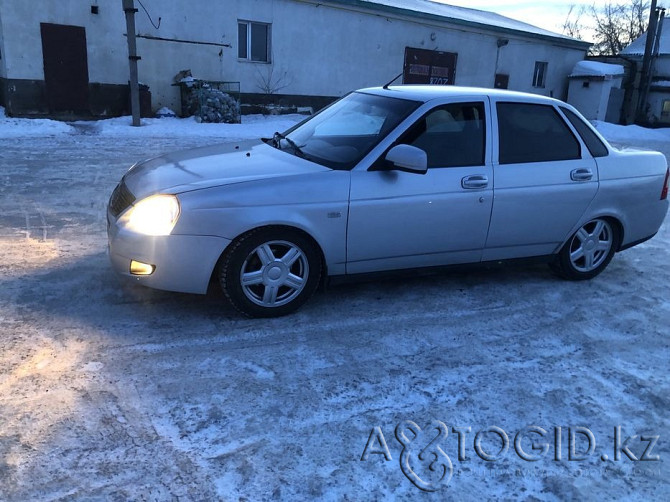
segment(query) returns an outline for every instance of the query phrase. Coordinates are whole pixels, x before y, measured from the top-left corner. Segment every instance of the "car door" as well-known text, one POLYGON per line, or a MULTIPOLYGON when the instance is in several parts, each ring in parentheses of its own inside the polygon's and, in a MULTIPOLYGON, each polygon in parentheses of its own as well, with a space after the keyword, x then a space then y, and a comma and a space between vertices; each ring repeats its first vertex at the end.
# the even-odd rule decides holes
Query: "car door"
POLYGON ((497 116, 497 152, 494 156, 494 197, 490 228, 483 257, 484 261, 512 258, 547 255, 555 252, 584 213, 598 190, 598 172, 596 162, 582 145, 556 108, 550 104, 544 104, 498 101, 495 105, 497 116))
POLYGON ((431 106, 389 146, 369 170, 352 170, 347 246, 347 273, 357 273, 479 261, 486 241, 492 202, 492 168, 489 154, 490 150, 488 101, 483 97, 431 106), (404 172, 384 163, 384 155, 395 144, 409 144, 426 151, 429 166, 425 174, 404 172))

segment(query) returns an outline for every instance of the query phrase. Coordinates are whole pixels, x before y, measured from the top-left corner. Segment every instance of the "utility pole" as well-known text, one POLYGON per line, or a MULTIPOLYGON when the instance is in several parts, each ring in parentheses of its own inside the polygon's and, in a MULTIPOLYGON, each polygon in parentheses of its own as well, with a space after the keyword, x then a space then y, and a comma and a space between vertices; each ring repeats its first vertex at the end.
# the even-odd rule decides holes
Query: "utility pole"
MULTIPOLYGON (((654 72, 654 64, 659 54, 662 31, 665 12, 665 8, 659 8, 656 16, 657 20, 656 23, 654 41, 652 49, 647 77, 644 83, 643 96, 646 104, 649 95, 654 72)), ((649 119, 646 115, 646 108, 645 111, 645 119, 649 119)))
POLYGON ((140 125, 140 104, 138 74, 138 66, 137 61, 142 58, 137 55, 136 42, 135 13, 139 11, 134 7, 134 0, 122 0, 123 9, 125 13, 127 30, 128 51, 129 57, 130 79, 130 89, 132 120, 132 125, 136 127, 140 125))
POLYGON ((639 97, 637 113, 637 121, 646 122, 647 118, 646 107, 648 94, 647 92, 647 84, 651 79, 651 64, 658 22, 659 13, 657 11, 657 0, 651 0, 649 21, 646 38, 645 51, 643 59, 643 63, 640 82, 641 91, 639 97))

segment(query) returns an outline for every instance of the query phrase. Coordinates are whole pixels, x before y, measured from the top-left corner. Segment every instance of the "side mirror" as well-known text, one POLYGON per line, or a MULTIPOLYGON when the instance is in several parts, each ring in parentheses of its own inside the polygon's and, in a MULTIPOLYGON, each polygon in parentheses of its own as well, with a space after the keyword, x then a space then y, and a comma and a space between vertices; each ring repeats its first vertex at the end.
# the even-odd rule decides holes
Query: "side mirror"
POLYGON ((404 144, 400 144, 392 148, 387 154, 385 158, 388 162, 392 163, 395 168, 404 171, 413 173, 424 174, 427 172, 427 155, 425 151, 413 146, 404 144))

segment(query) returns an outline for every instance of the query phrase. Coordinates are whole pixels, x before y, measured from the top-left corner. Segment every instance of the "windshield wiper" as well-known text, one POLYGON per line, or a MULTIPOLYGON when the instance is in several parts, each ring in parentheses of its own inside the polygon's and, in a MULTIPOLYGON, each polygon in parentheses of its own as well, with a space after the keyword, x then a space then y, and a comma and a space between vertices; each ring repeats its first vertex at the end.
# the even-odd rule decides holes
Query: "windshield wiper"
POLYGON ((293 140, 278 132, 275 132, 272 139, 273 143, 276 148, 281 149, 281 145, 280 140, 284 140, 291 146, 295 153, 304 158, 306 157, 305 153, 301 149, 293 140))

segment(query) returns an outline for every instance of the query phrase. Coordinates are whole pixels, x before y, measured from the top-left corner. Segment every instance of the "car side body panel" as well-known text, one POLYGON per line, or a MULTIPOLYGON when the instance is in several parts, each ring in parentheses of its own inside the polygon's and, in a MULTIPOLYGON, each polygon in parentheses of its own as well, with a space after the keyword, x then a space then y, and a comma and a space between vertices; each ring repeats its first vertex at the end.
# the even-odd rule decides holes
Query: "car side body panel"
POLYGON ((182 214, 172 234, 188 234, 216 236, 231 240, 255 228, 276 225, 293 227, 304 231, 314 239, 322 250, 329 273, 342 275, 345 271, 346 253, 346 232, 351 172, 329 170, 298 176, 285 176, 186 192, 179 195, 182 206, 182 214))
POLYGON ((352 172, 352 189, 348 236, 347 273, 362 273, 386 270, 474 262, 480 261, 487 234, 493 196, 492 182, 483 182, 481 188, 469 189, 462 187, 463 179, 474 178, 492 180, 491 166, 482 166, 429 169, 427 174, 421 175, 392 171, 352 172))
POLYGON ((597 159, 600 176, 600 186, 598 192, 583 217, 575 226, 575 230, 586 221, 597 217, 608 216, 617 220, 622 226, 622 237, 621 248, 652 236, 658 231, 668 211, 668 200, 659 200, 664 181, 667 164, 664 154, 654 152, 629 150, 625 151, 612 150, 609 156, 597 159))
POLYGON ((574 225, 583 215, 596 195, 598 188, 598 171, 595 161, 591 158, 566 161, 500 165, 495 166, 495 184, 493 209, 490 228, 483 257, 485 261, 552 254, 564 240, 574 225), (570 175, 576 169, 587 169, 593 172, 593 179, 586 181, 572 181, 570 175))

